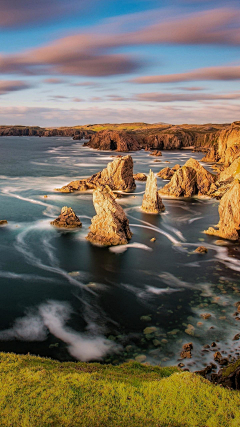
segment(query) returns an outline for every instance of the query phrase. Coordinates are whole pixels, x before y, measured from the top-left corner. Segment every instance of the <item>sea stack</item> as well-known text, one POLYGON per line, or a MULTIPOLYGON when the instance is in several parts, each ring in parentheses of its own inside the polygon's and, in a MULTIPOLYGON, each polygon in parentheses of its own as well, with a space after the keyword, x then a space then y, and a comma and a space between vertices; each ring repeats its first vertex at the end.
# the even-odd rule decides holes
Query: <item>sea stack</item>
POLYGON ((162 200, 158 193, 157 183, 157 179, 151 169, 147 178, 145 194, 144 193, 142 204, 142 210, 148 213, 154 214, 158 214, 163 211, 165 210, 165 208, 162 202, 162 200))
POLYGON ((93 244, 109 246, 118 245, 123 245, 128 243, 132 236, 129 226, 129 222, 121 206, 116 202, 114 194, 108 186, 100 186, 93 191, 93 203, 97 215, 93 217, 89 232, 86 238, 93 244))
POLYGON ((218 224, 217 228, 210 227, 205 233, 211 235, 218 236, 222 238, 235 241, 239 241, 240 227, 240 208, 239 210, 240 202, 240 183, 238 179, 236 179, 229 190, 225 193, 220 202, 219 207, 219 216, 220 220, 218 224))
POLYGON ((90 178, 73 181, 67 185, 59 189, 54 190, 66 193, 70 193, 76 191, 85 191, 94 189, 100 186, 109 186, 111 190, 118 190, 126 192, 132 192, 136 187, 135 181, 133 175, 133 161, 132 156, 128 155, 126 156, 119 156, 107 165, 107 167, 101 171, 91 176, 90 178))
POLYGON ((69 207, 66 206, 61 209, 61 213, 58 218, 51 222, 50 224, 57 227, 62 228, 75 228, 82 227, 82 224, 80 220, 72 209, 73 208, 69 207))

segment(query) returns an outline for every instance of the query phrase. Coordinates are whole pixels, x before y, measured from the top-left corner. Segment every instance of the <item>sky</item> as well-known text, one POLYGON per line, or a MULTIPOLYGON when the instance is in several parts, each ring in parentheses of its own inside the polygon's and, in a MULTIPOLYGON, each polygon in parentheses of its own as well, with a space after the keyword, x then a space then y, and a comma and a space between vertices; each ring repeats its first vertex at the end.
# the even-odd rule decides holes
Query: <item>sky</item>
POLYGON ((99 123, 141 122, 182 124, 187 123, 229 123, 240 119, 240 1, 182 0, 37 0, 0 0, 0 125, 72 126, 99 123))

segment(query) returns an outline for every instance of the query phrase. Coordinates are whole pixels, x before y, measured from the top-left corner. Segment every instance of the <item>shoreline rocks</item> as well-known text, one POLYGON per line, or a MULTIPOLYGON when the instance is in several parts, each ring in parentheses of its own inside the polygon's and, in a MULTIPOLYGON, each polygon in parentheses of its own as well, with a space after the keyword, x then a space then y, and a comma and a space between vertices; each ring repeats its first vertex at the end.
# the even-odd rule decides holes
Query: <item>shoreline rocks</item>
POLYGON ((157 179, 151 169, 147 178, 145 194, 144 194, 142 203, 142 207, 141 207, 144 212, 154 214, 158 214, 161 212, 165 210, 165 208, 162 202, 162 200, 158 192, 157 183, 157 179))
POLYGON ((93 195, 93 201, 95 210, 97 215, 93 217, 89 232, 86 238, 88 240, 93 244, 109 246, 116 245, 126 245, 132 236, 129 226, 129 222, 122 208, 115 200, 115 196, 109 186, 95 188, 93 195))
POLYGON ((59 217, 50 223, 52 225, 59 228, 77 228, 82 227, 82 224, 80 220, 72 209, 73 208, 69 207, 66 206, 62 208, 59 217))

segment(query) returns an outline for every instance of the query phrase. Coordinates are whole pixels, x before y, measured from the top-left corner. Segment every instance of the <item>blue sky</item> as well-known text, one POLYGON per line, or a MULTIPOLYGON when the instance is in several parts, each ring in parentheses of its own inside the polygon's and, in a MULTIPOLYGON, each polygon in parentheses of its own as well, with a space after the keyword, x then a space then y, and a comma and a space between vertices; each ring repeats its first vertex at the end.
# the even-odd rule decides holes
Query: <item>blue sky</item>
POLYGON ((143 121, 149 122, 188 123, 231 122, 240 118, 240 6, 238 2, 183 0, 162 1, 158 0, 88 0, 37 0, 0 0, 0 124, 18 124, 48 126, 68 126, 91 123, 143 121))

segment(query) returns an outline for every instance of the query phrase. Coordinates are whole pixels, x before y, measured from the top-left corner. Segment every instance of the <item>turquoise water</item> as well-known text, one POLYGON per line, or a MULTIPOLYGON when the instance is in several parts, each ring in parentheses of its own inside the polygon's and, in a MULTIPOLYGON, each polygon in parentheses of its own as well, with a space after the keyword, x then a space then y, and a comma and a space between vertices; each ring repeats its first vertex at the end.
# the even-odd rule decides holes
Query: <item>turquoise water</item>
MULTIPOLYGON (((68 194, 54 193, 54 188, 60 187, 75 179, 89 176, 104 168, 111 159, 112 153, 96 151, 83 146, 82 141, 74 141, 69 138, 1 137, 0 142, 0 219, 8 219, 8 225, 0 228, 0 351, 37 354, 63 360, 99 360, 116 363, 135 358, 155 364, 167 365, 178 362, 182 344, 192 341, 194 346, 193 358, 185 363, 192 370, 199 368, 212 359, 212 351, 203 351, 203 345, 216 341, 219 349, 233 355, 237 352, 238 342, 231 339, 239 330, 239 322, 234 319, 234 303, 240 299, 239 262, 239 248, 233 244, 219 246, 215 244, 216 238, 202 234, 203 230, 218 222, 218 201, 206 198, 180 199, 163 199, 166 209, 162 215, 154 216, 143 213, 140 209, 145 183, 137 182, 137 189, 131 194, 124 195, 118 201, 125 210, 130 222, 133 238, 127 247, 108 248, 93 247, 85 238, 94 212, 91 192, 68 194), (63 232, 50 226, 50 222, 59 215, 61 207, 66 205, 72 207, 83 223, 83 228, 76 232, 63 232), (202 243, 209 249, 206 255, 193 254, 193 250, 202 243), (206 321, 200 317, 204 312, 212 315, 206 321), (150 241, 155 236, 156 242, 150 241)), ((160 164, 145 151, 132 153, 134 161, 134 172, 148 173, 150 168, 156 173, 163 167, 183 164, 191 156, 200 161, 202 154, 188 151, 164 151, 160 164)), ((159 187, 167 183, 158 178, 159 187)))

